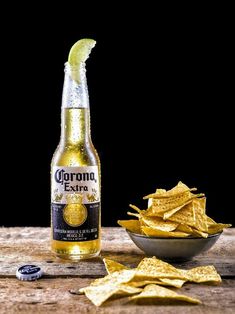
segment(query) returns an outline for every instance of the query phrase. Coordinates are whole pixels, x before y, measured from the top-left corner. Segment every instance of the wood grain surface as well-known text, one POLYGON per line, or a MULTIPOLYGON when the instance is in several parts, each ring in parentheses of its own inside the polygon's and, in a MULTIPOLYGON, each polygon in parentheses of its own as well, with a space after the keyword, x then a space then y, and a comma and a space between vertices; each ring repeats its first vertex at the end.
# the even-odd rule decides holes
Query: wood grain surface
POLYGON ((226 229, 215 245, 209 251, 198 256, 189 262, 174 264, 185 269, 201 265, 214 265, 222 277, 222 284, 215 286, 203 284, 185 284, 179 292, 198 298, 202 301, 202 305, 160 305, 143 305, 127 304, 127 298, 107 302, 101 307, 97 308, 83 295, 74 295, 73 291, 85 286, 96 278, 107 275, 102 260, 103 256, 112 259, 134 268, 145 255, 136 247, 122 228, 103 228, 102 237, 102 252, 100 257, 94 259, 74 262, 59 259, 53 256, 50 251, 50 228, 16 228, 0 228, 0 313, 102 313, 169 313, 235 313, 235 229, 226 229), (17 267, 27 263, 36 264, 42 267, 45 275, 40 280, 33 282, 24 282, 17 280, 15 274, 17 267))

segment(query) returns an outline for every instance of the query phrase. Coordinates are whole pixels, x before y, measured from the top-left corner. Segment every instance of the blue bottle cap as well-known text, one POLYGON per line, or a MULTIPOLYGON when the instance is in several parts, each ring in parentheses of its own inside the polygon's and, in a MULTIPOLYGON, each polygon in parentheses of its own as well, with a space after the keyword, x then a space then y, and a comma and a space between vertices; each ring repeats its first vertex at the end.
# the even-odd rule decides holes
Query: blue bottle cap
POLYGON ((16 276, 19 280, 32 281, 40 278, 43 274, 41 268, 35 265, 24 265, 20 267, 19 267, 16 272, 16 276))

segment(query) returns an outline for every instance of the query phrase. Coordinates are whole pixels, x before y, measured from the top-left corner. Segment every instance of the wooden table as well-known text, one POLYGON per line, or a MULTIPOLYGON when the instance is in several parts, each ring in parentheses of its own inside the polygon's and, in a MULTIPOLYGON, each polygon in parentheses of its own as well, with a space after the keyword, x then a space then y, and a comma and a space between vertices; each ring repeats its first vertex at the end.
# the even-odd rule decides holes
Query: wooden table
MULTIPOLYGON (((216 286, 186 283, 179 291, 198 298, 204 303, 200 305, 181 305, 177 306, 167 305, 163 306, 151 305, 128 305, 116 300, 107 303, 101 307, 97 308, 83 295, 77 295, 70 293, 75 289, 88 285, 93 279, 107 275, 101 258, 86 261, 70 262, 57 259, 51 254, 49 239, 50 232, 49 228, 0 228, 0 313, 83 313, 105 313, 109 314, 116 313, 184 313, 201 313, 235 313, 235 229, 225 230, 221 237, 211 250, 190 262, 177 265, 185 269, 197 266, 213 264, 221 275, 223 280, 221 285, 216 286), (36 264, 42 267, 45 273, 44 277, 37 281, 31 282, 24 282, 16 279, 15 273, 18 266, 28 263, 36 264)), ((102 257, 110 258, 127 265, 133 267, 144 257, 143 253, 133 244, 124 230, 120 228, 103 228, 102 241, 102 257)))

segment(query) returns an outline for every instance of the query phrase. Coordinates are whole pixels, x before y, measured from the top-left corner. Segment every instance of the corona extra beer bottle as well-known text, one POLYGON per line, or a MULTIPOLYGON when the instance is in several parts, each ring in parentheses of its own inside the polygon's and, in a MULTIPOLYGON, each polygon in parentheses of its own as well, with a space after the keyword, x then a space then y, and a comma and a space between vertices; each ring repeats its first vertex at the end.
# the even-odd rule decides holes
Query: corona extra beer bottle
POLYGON ((76 259, 90 258, 98 255, 100 251, 101 222, 100 221, 100 164, 98 155, 92 143, 90 133, 90 121, 89 102, 85 69, 85 63, 91 50, 95 45, 95 41, 91 39, 81 39, 71 48, 68 61, 65 65, 65 76, 62 101, 62 112, 61 135, 60 142, 54 154, 51 165, 51 215, 52 251, 61 258, 76 259))

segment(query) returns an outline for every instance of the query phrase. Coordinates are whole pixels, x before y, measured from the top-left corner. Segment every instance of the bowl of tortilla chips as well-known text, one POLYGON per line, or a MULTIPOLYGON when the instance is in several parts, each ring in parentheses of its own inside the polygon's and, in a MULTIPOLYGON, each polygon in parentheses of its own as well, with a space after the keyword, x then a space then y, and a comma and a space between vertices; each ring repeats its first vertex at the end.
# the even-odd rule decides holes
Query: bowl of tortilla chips
POLYGON ((130 237, 135 244, 139 248, 143 251, 149 256, 153 256, 154 255, 162 259, 169 261, 173 261, 177 262, 186 261, 191 259, 195 256, 211 248, 215 243, 218 239, 221 233, 210 235, 206 238, 193 237, 183 238, 167 238, 151 237, 139 234, 133 233, 127 230, 130 237))
POLYGON ((154 255, 165 260, 176 261, 183 261, 192 259, 195 256, 210 249, 219 238, 224 228, 230 227, 230 224, 217 223, 206 214, 206 196, 202 193, 194 193, 198 189, 189 187, 180 181, 175 187, 167 191, 163 189, 157 189, 155 193, 150 194, 144 197, 148 202, 148 208, 144 211, 133 205, 129 205, 136 212, 128 212, 128 214, 138 219, 123 220, 119 220, 118 224, 125 228, 132 241, 142 250, 148 255, 152 256, 154 255))

